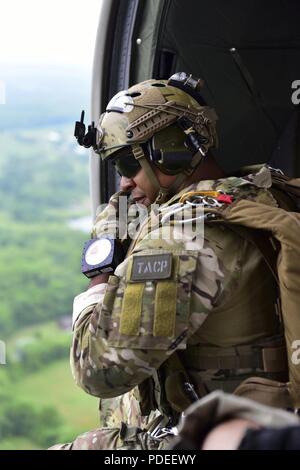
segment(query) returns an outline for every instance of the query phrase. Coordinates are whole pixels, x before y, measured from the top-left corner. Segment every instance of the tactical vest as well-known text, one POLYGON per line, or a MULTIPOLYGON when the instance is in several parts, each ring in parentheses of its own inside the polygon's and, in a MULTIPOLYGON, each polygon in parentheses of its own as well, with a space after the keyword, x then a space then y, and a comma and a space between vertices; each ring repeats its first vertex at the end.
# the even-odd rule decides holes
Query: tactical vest
MULTIPOLYGON (((250 344, 231 347, 214 347, 204 344, 189 345, 186 350, 174 353, 161 367, 153 378, 147 379, 139 388, 142 413, 147 414, 158 406, 163 413, 174 418, 195 400, 216 389, 221 389, 227 392, 247 397, 268 405, 284 408, 298 407, 300 402, 300 368, 296 348, 300 346, 300 323, 297 316, 300 299, 299 283, 300 277, 299 257, 300 251, 298 232, 300 228, 300 216, 297 212, 297 199, 300 195, 300 180, 290 180, 276 170, 268 169, 272 182, 269 189, 278 202, 278 207, 269 207, 251 197, 240 196, 233 200, 232 204, 226 204, 221 208, 205 208, 206 213, 213 215, 207 218, 206 224, 216 224, 220 227, 225 225, 240 236, 244 237, 260 251, 277 285, 278 297, 273 313, 280 319, 278 332, 250 344), (239 374, 234 373, 239 369, 239 374)), ((174 204, 185 195, 181 192, 178 196, 171 199, 168 204, 174 204)))

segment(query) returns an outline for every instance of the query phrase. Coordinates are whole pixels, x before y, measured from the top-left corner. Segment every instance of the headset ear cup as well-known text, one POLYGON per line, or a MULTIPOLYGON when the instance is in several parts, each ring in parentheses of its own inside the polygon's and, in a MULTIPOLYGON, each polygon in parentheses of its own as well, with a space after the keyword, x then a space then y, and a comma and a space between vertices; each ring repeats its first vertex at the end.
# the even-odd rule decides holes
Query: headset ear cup
POLYGON ((166 166, 165 168, 163 154, 160 148, 155 148, 154 143, 154 136, 148 141, 147 150, 147 154, 151 162, 158 168, 163 172, 164 172, 168 173, 168 169, 166 166))
POLYGON ((151 162, 164 173, 170 175, 175 175, 185 171, 190 167, 194 156, 198 151, 204 156, 206 153, 206 148, 209 143, 207 137, 199 134, 193 127, 193 123, 185 117, 179 119, 171 125, 157 132, 143 145, 146 154, 151 162))
POLYGON ((183 130, 175 122, 174 124, 160 131, 152 136, 147 143, 147 147, 146 151, 151 162, 165 174, 175 175, 186 169, 190 164, 193 156, 189 148, 185 147, 186 136, 183 130))
POLYGON ((147 143, 141 144, 145 154, 150 161, 151 163, 156 164, 160 159, 161 161, 161 153, 159 149, 154 149, 153 146, 153 137, 146 142, 147 143))
POLYGON ((162 159, 162 164, 160 164, 160 168, 167 173, 172 174, 177 174, 189 167, 193 158, 193 154, 188 150, 184 151, 186 152, 180 151, 182 152, 164 152, 162 159))
POLYGON ((158 162, 162 164, 164 163, 163 161, 163 157, 162 153, 160 149, 153 149, 151 158, 154 164, 158 162))

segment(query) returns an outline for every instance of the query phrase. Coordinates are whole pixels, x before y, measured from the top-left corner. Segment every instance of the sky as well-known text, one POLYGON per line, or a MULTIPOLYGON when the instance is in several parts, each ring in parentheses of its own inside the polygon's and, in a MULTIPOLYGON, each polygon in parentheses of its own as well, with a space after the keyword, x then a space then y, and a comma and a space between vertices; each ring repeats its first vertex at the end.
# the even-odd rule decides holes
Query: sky
POLYGON ((43 65, 47 64, 60 65, 75 65, 91 67, 93 58, 94 45, 98 23, 101 2, 105 0, 0 0, 0 64, 26 65, 43 65))

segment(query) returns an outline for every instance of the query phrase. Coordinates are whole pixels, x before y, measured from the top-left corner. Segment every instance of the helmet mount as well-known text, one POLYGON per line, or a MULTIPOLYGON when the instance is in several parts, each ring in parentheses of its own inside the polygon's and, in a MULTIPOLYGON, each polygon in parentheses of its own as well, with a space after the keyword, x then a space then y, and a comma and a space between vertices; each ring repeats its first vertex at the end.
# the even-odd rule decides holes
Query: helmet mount
MULTIPOLYGON (((162 80, 148 80, 116 94, 107 105, 106 112, 102 114, 97 125, 96 139, 92 139, 92 145, 94 149, 104 160, 116 158, 121 149, 131 147, 132 153, 144 170, 148 178, 158 193, 157 202, 161 203, 172 193, 176 192, 186 178, 192 174, 199 165, 211 147, 217 145, 216 122, 217 116, 213 108, 207 107, 199 92, 203 85, 203 81, 185 73, 181 72, 173 75, 168 81, 162 80), (154 171, 154 166, 166 174, 177 176, 170 188, 162 188, 154 171)), ((81 131, 77 142, 82 145, 85 137, 82 133, 82 125, 77 122, 77 132, 81 131)))

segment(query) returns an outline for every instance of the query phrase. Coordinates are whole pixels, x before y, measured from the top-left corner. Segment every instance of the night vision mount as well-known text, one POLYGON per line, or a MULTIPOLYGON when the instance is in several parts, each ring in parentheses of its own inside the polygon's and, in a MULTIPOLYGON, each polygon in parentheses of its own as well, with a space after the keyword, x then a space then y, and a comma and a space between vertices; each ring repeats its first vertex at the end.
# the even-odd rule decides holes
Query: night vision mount
POLYGON ((94 121, 92 121, 91 125, 88 125, 88 131, 86 134, 86 127, 84 123, 84 116, 85 114, 84 109, 81 113, 81 117, 80 121, 76 121, 75 126, 74 132, 74 136, 76 137, 78 144, 86 148, 94 147, 95 149, 96 143, 96 137, 97 129, 95 128, 94 121))
POLYGON ((184 72, 179 72, 172 75, 168 80, 168 85, 170 85, 180 89, 184 91, 194 98, 201 106, 206 106, 206 103, 202 96, 200 92, 204 86, 204 80, 193 76, 184 72))

